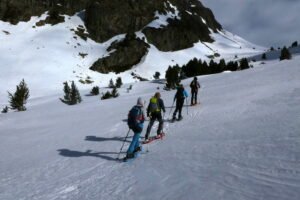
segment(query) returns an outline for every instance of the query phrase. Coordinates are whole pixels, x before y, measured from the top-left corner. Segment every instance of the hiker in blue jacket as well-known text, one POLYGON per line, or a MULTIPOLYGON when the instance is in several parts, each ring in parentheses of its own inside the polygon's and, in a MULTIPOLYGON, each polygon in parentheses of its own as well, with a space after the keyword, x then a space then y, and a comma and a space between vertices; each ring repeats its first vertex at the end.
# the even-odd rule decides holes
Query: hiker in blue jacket
POLYGON ((139 97, 137 101, 137 105, 136 105, 129 111, 128 118, 128 125, 131 130, 133 130, 134 134, 132 141, 127 151, 126 159, 132 158, 135 157, 135 153, 139 151, 141 151, 140 142, 139 144, 140 135, 143 129, 143 126, 145 118, 143 110, 144 103, 141 97, 139 97))
POLYGON ((181 120, 182 118, 182 106, 183 108, 185 98, 189 97, 187 92, 184 88, 182 84, 180 84, 174 97, 174 103, 176 99, 176 108, 173 114, 173 119, 172 119, 173 121, 176 120, 176 116, 177 112, 179 113, 178 116, 178 120, 181 120))

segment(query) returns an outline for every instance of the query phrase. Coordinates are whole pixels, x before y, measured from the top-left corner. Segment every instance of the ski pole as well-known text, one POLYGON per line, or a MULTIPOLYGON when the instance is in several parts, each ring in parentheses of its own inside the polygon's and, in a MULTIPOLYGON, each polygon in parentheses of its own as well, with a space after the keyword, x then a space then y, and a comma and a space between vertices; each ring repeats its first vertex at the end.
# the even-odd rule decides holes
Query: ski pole
POLYGON ((126 141, 131 129, 129 129, 126 136, 124 140, 121 148, 117 158, 119 160, 120 155, 123 149, 125 142, 126 141))
POLYGON ((186 102, 187 112, 187 116, 188 114, 188 99, 186 97, 186 102))

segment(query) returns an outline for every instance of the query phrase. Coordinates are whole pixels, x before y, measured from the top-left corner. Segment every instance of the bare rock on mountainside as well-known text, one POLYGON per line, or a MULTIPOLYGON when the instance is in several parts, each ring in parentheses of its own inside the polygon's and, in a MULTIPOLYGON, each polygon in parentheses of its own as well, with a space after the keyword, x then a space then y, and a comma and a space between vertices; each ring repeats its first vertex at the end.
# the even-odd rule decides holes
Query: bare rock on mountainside
POLYGON ((216 21, 211 10, 203 6, 199 0, 99 0, 4 0, 0 0, 0 20, 7 21, 15 25, 20 21, 28 21, 31 16, 38 16, 47 11, 50 17, 40 23, 40 25, 47 23, 54 25, 63 21, 62 14, 73 15, 77 12, 85 10, 85 14, 81 16, 86 26, 87 32, 82 31, 85 40, 89 37, 98 42, 104 42, 117 35, 141 31, 145 36, 145 41, 137 38, 129 39, 113 44, 109 49, 116 49, 108 57, 102 58, 92 65, 91 69, 102 73, 115 72, 119 73, 129 69, 134 65, 141 61, 142 57, 148 52, 149 44, 151 44, 161 51, 175 51, 185 49, 191 47, 197 42, 214 42, 210 35, 211 31, 221 30, 222 26, 216 21))
POLYGON ((136 37, 135 34, 127 34, 125 38, 126 39, 120 40, 122 41, 112 43, 111 45, 107 50, 113 52, 108 56, 100 59, 95 62, 90 69, 102 73, 108 73, 112 71, 118 73, 123 72, 130 69, 132 66, 138 64, 141 60, 147 53, 148 51, 149 45, 139 38, 136 37))

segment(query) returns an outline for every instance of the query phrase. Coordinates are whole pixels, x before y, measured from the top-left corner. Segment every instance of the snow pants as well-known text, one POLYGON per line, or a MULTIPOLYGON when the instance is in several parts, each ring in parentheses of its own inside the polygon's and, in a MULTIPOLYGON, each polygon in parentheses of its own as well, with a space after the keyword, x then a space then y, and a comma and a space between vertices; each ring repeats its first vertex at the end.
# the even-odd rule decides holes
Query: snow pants
POLYGON ((127 155, 129 154, 133 154, 134 152, 140 145, 139 141, 141 132, 137 133, 134 133, 134 135, 131 143, 127 151, 127 155))
POLYGON ((155 112, 157 113, 152 113, 151 116, 150 121, 148 125, 145 137, 147 139, 149 138, 150 132, 155 121, 158 120, 159 124, 157 131, 157 135, 161 133, 163 128, 163 121, 161 112, 155 112))
POLYGON ((177 99, 176 104, 176 108, 173 114, 173 118, 176 118, 177 111, 179 113, 178 118, 181 118, 182 116, 182 108, 184 104, 184 98, 182 99, 177 99))

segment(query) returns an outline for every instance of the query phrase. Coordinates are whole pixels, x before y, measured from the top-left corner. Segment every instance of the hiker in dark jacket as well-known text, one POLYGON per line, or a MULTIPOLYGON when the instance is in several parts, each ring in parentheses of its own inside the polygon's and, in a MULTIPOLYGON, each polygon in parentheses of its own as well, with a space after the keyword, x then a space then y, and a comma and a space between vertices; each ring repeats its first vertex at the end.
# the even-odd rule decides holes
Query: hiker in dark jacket
POLYGON ((177 112, 179 113, 178 116, 178 120, 181 120, 182 118, 182 106, 183 108, 185 98, 189 97, 188 96, 188 94, 184 88, 182 84, 180 84, 174 97, 174 103, 176 99, 176 108, 173 114, 173 119, 172 119, 173 121, 176 120, 176 116, 177 112))
POLYGON ((198 81, 197 82, 197 77, 194 77, 194 79, 191 83, 190 85, 191 91, 191 104, 192 106, 196 104, 197 104, 197 99, 198 89, 201 87, 198 81))
POLYGON ((131 130, 133 130, 134 134, 132 141, 127 151, 127 155, 126 155, 125 159, 129 159, 135 157, 135 153, 141 150, 141 145, 140 147, 139 141, 140 135, 143 129, 144 120, 145 120, 143 109, 144 104, 142 98, 139 97, 137 101, 137 105, 136 105, 129 111, 128 120, 128 125, 131 130))
POLYGON ((157 137, 160 137, 162 133, 163 125, 163 119, 161 111, 163 111, 165 114, 165 108, 164 103, 159 92, 156 92, 155 94, 150 100, 147 110, 147 117, 150 117, 150 120, 145 137, 145 141, 147 141, 149 139, 149 135, 152 127, 156 119, 157 120, 159 121, 159 125, 157 131, 157 137))

